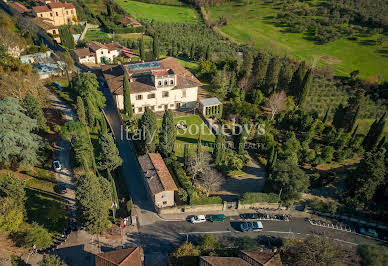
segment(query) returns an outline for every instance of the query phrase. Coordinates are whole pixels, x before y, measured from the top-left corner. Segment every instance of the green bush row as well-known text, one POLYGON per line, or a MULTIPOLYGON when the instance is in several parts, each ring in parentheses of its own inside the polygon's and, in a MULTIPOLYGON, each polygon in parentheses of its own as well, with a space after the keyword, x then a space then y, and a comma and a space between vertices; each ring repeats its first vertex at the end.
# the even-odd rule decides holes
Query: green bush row
POLYGON ((132 33, 143 33, 144 31, 144 27, 140 26, 142 27, 138 27, 132 28, 134 27, 129 27, 121 28, 123 27, 117 28, 110 28, 110 30, 117 34, 132 33))
POLYGON ((222 204, 222 200, 220 196, 216 196, 208 197, 204 196, 206 197, 195 197, 190 200, 190 205, 200 205, 217 204, 222 204))
POLYGON ((248 192, 244 193, 240 202, 243 204, 247 204, 258 203, 262 202, 265 203, 278 203, 280 200, 279 196, 277 194, 271 193, 261 193, 248 192))
POLYGON ((338 210, 338 203, 335 203, 337 202, 331 200, 326 202, 318 199, 314 199, 308 204, 310 208, 311 208, 316 211, 325 212, 323 213, 337 214, 338 210))

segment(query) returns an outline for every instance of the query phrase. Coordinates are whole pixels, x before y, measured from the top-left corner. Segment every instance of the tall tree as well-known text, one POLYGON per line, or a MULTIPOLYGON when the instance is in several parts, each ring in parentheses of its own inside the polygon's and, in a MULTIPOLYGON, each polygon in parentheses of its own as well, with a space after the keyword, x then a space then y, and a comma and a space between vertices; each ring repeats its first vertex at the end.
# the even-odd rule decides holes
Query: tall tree
POLYGON ((174 146, 176 139, 176 129, 174 121, 174 118, 172 110, 166 110, 163 116, 162 125, 159 140, 159 148, 161 153, 164 157, 168 157, 173 152, 174 146))
POLYGON ((51 236, 49 232, 44 228, 36 223, 33 223, 31 227, 32 228, 29 228, 25 237, 25 246, 31 249, 34 247, 39 250, 44 249, 48 247, 52 244, 53 241, 51 236))
POLYGON ((68 49, 74 49, 75 45, 74 38, 70 31, 70 30, 68 26, 61 26, 59 29, 59 35, 61 42, 62 45, 68 49))
POLYGON ((241 72, 243 76, 249 77, 252 71, 253 61, 253 54, 252 49, 247 48, 243 53, 243 62, 241 68, 241 72))
POLYGON ((268 93, 269 94, 274 91, 277 87, 280 69, 281 68, 281 64, 280 57, 276 56, 271 59, 269 64, 268 67, 265 79, 265 83, 268 93))
POLYGON ((27 115, 31 118, 36 120, 38 125, 39 129, 43 130, 47 130, 47 127, 46 122, 47 122, 42 109, 39 102, 37 100, 31 93, 27 93, 24 99, 23 103, 23 107, 24 107, 26 111, 26 115, 27 115))
POLYGON ((292 78, 293 72, 292 65, 287 61, 285 62, 283 62, 279 74, 278 83, 278 87, 279 89, 288 91, 288 87, 290 82, 292 78))
POLYGON ((348 195, 353 198, 360 203, 369 204, 375 193, 378 187, 384 183, 385 179, 386 170, 385 165, 385 149, 365 153, 364 157, 357 166, 354 170, 349 172, 346 179, 346 186, 348 195))
POLYGON ((160 55, 159 38, 157 34, 155 34, 153 38, 153 56, 156 61, 158 59, 160 55))
POLYGON ((104 170, 112 171, 114 170, 122 164, 122 160, 119 154, 119 152, 115 144, 113 137, 108 133, 103 133, 99 138, 99 146, 97 158, 97 165, 99 169, 104 170))
POLYGON ((34 120, 24 114, 24 110, 19 104, 17 99, 9 97, 0 100, 0 129, 2 141, 0 141, 0 167, 20 166, 21 167, 32 167, 38 163, 38 157, 37 153, 41 143, 41 138, 33 133, 33 130, 37 128, 36 120, 34 120))
POLYGON ((240 125, 242 126, 241 131, 235 138, 236 152, 237 150, 238 154, 243 154, 245 150, 245 144, 247 140, 249 133, 246 129, 246 125, 248 125, 249 121, 249 120, 245 118, 241 118, 243 119, 240 119, 240 125))
POLYGON ((124 104, 124 110, 127 115, 131 118, 133 117, 133 112, 130 95, 130 87, 127 75, 125 73, 123 81, 124 104))
POLYGON ((10 197, 6 197, 4 198, 0 196, 0 232, 3 232, 8 235, 9 234, 15 232, 17 232, 23 221, 24 216, 23 209, 21 209, 16 200, 16 199, 10 197))
POLYGON ((148 108, 146 108, 144 113, 139 121, 139 129, 141 130, 142 134, 141 140, 139 141, 140 147, 140 151, 143 155, 144 154, 155 152, 156 145, 157 141, 157 135, 158 137, 157 130, 158 130, 157 125, 155 114, 148 108))
POLYGON ((9 174, 1 176, 0 177, 0 197, 9 197, 14 199, 17 207, 21 210, 23 211, 26 198, 25 190, 25 186, 23 182, 19 179, 13 175, 9 174))
POLYGON ((210 45, 208 45, 206 50, 205 59, 207 60, 211 60, 211 50, 210 45))
POLYGON ((86 125, 86 115, 84 103, 83 99, 79 96, 77 96, 76 108, 78 120, 83 124, 86 125))
POLYGON ((385 117, 386 113, 378 120, 376 119, 371 126, 368 132, 363 141, 363 145, 365 149, 365 150, 369 151, 375 148, 376 145, 379 141, 384 130, 385 124, 385 117))
POLYGON ((268 53, 266 51, 260 50, 258 54, 255 58, 252 71, 252 75, 253 83, 257 88, 261 88, 261 87, 264 83, 267 71, 270 58, 268 53))
POLYGON ((312 83, 313 79, 313 73, 311 67, 307 72, 305 76, 301 85, 300 92, 298 96, 298 105, 302 106, 305 102, 307 98, 307 96, 311 88, 312 83))
POLYGON ((110 198, 109 195, 104 194, 104 190, 107 189, 102 187, 101 182, 98 181, 99 177, 92 174, 88 174, 80 178, 77 185, 76 198, 78 206, 77 210, 78 216, 81 222, 90 234, 99 234, 108 228, 110 223, 108 219, 108 215, 110 198))
POLYGON ((190 49, 190 56, 191 60, 194 60, 195 58, 195 45, 196 44, 192 43, 190 49))
POLYGON ((217 166, 218 165, 223 161, 225 154, 225 138, 222 132, 220 131, 219 131, 216 137, 215 144, 215 146, 213 150, 213 157, 215 161, 215 165, 217 166))
POLYGON ((184 165, 186 170, 188 169, 189 165, 189 155, 190 157, 189 150, 189 144, 184 144, 184 157, 183 155, 184 161, 184 165))
POLYGON ((53 255, 45 254, 43 257, 42 261, 39 262, 39 266, 67 266, 67 264, 60 259, 61 258, 56 255, 53 255))
POLYGON ((276 92, 272 94, 270 98, 268 99, 267 106, 270 108, 271 112, 271 120, 273 120, 276 114, 285 110, 286 110, 286 99, 287 99, 285 91, 284 90, 282 91, 276 92))
POLYGON ((141 59, 144 60, 145 58, 145 53, 144 40, 142 36, 140 39, 139 37, 139 54, 141 59))
POLYGON ((307 67, 305 61, 302 61, 299 66, 297 70, 294 73, 292 77, 291 81, 289 85, 289 92, 288 90, 289 95, 293 96, 298 97, 303 80, 307 70, 307 67))

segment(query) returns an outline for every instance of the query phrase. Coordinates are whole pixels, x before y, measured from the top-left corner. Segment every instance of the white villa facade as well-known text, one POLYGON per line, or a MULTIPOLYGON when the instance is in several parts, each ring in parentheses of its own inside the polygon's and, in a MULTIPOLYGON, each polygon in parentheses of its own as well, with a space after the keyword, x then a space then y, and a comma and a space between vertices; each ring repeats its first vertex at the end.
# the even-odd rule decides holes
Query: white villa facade
POLYGON ((131 101, 133 108, 134 114, 140 114, 144 112, 145 108, 149 108, 153 111, 163 111, 169 109, 175 110, 178 109, 190 109, 195 108, 197 101, 198 93, 198 89, 201 84, 190 72, 185 69, 173 58, 167 58, 162 60, 153 62, 132 64, 118 66, 103 71, 106 80, 114 98, 118 109, 124 109, 124 101, 122 83, 125 72, 128 77, 131 94, 131 101))

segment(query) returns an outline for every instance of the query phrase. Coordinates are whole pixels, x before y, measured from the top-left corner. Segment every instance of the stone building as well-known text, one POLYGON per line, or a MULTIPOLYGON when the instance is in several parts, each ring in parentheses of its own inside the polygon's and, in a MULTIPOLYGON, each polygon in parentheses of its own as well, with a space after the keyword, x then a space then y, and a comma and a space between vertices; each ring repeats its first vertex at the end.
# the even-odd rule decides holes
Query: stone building
POLYGON ((154 204, 157 209, 173 206, 175 205, 175 193, 178 189, 168 169, 159 153, 150 153, 145 155, 137 157, 143 172, 147 190, 154 204))
POLYGON ((34 6, 32 8, 32 13, 37 17, 44 20, 49 23, 55 26, 60 26, 64 25, 77 23, 78 20, 75 7, 72 3, 63 2, 51 2, 46 5, 34 6))
POLYGON ((170 57, 158 61, 119 65, 104 66, 102 69, 105 79, 116 103, 118 109, 124 109, 123 84, 124 75, 127 75, 130 87, 132 108, 135 114, 142 114, 147 106, 153 111, 163 111, 168 109, 177 110, 192 109, 196 107, 198 93, 198 89, 202 84, 194 75, 180 65, 176 59, 170 57))

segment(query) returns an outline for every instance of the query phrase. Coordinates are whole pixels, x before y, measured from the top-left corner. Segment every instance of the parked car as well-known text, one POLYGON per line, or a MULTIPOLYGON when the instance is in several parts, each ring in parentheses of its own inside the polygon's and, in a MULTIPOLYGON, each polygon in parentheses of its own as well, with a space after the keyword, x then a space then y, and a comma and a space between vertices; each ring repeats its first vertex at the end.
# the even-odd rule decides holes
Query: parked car
POLYGON ((242 232, 253 231, 262 231, 263 227, 262 223, 259 221, 255 221, 251 222, 243 222, 240 224, 240 228, 242 232))
POLYGON ((258 214, 254 213, 247 213, 243 214, 240 214, 240 217, 243 219, 257 219, 259 218, 258 214))
POLYGON ((205 215, 197 215, 199 216, 195 216, 191 217, 190 221, 192 222, 190 223, 199 223, 206 222, 206 218, 205 215))
POLYGON ((366 228, 360 228, 360 233, 371 237, 378 238, 378 234, 377 234, 376 230, 370 228, 364 229, 366 228))
POLYGON ((66 184, 61 183, 57 183, 59 184, 55 185, 54 189, 57 193, 61 194, 65 194, 67 193, 67 189, 65 185, 66 184))
POLYGON ((53 163, 53 167, 56 172, 58 172, 62 170, 62 167, 59 161, 54 161, 53 163))
POLYGON ((210 217, 210 221, 215 222, 222 222, 226 220, 226 218, 224 214, 216 214, 218 215, 213 215, 210 217))

